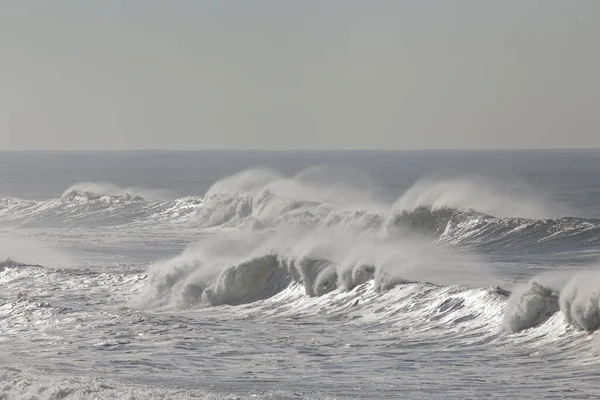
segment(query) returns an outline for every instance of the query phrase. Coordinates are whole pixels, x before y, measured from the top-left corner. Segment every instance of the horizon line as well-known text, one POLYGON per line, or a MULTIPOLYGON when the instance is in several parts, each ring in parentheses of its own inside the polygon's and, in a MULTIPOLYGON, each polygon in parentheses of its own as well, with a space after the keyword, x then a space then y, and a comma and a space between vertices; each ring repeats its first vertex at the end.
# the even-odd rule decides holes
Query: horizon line
POLYGON ((273 153, 282 152, 296 152, 300 153, 319 152, 402 152, 419 151, 423 152, 462 151, 466 152, 473 151, 550 151, 573 150, 577 151, 588 150, 600 150, 600 147, 556 147, 524 148, 512 148, 508 147, 494 148, 485 148, 409 148, 401 149, 367 148, 363 149, 357 148, 327 149, 328 148, 316 149, 296 149, 292 148, 276 149, 262 149, 258 148, 244 149, 237 148, 233 149, 217 148, 193 149, 171 149, 155 148, 107 149, 0 149, 0 153, 99 153, 154 152, 185 152, 189 153, 196 152, 269 152, 273 153))

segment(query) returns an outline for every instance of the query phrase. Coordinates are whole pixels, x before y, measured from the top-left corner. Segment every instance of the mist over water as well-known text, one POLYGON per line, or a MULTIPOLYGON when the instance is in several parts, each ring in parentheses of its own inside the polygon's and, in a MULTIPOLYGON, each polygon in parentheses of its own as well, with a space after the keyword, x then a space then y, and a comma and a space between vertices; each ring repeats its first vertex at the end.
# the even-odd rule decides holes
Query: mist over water
MULTIPOLYGON (((447 398, 479 397, 482 393, 504 397, 545 397, 544 380, 563 398, 586 396, 593 392, 600 322, 600 222, 594 189, 600 178, 575 162, 557 172, 556 159, 581 159, 579 153, 503 153, 491 175, 484 164, 496 154, 372 153, 246 154, 246 165, 225 174, 230 157, 187 159, 186 173, 169 171, 167 158, 184 159, 191 155, 154 155, 168 180, 138 174, 143 158, 128 159, 133 166, 107 179, 66 182, 63 175, 50 192, 46 183, 35 196, 20 195, 16 180, 0 201, 0 272, 1 376, 11 383, 0 386, 0 393, 11 398, 31 397, 34 388, 41 398, 167 398, 252 396, 259 398, 436 398, 443 392, 447 398), (584 378, 575 388, 571 378, 584 378)), ((41 181, 55 179, 33 164, 41 181)), ((58 162, 87 163, 67 155, 58 162)), ((9 184, 14 173, 0 176, 9 184)), ((92 179, 101 172, 91 169, 92 179)), ((24 154, 34 161, 39 155, 24 154)))

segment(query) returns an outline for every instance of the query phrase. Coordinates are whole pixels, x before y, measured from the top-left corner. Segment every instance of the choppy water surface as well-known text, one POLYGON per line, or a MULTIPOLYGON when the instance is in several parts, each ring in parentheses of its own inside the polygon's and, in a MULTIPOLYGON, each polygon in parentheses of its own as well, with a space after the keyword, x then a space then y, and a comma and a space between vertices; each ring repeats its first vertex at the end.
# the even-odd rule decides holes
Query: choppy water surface
POLYGON ((265 153, 261 152, 111 153, 0 153, 0 260, 0 351, 0 397, 9 399, 182 398, 365 398, 592 398, 597 397, 600 347, 600 180, 600 151, 478 152, 365 152, 265 153))

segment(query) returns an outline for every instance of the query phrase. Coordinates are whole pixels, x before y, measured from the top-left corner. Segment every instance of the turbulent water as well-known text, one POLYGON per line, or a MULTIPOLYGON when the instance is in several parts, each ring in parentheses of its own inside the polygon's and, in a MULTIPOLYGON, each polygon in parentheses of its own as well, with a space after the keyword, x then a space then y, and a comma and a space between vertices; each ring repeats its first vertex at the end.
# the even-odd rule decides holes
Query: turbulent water
POLYGON ((0 153, 0 347, 0 399, 201 398, 217 399, 376 398, 596 398, 600 368, 600 249, 600 151, 463 152, 246 152, 0 153))

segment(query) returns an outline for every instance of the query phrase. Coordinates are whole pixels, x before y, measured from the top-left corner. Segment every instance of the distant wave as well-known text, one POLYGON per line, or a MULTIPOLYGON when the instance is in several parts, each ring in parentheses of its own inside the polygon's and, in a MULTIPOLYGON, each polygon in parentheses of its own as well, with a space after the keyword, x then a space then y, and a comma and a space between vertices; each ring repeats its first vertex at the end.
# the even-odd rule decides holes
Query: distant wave
POLYGON ((85 201, 90 201, 102 199, 106 201, 117 201, 168 200, 173 197, 165 190, 134 188, 124 188, 108 182, 82 182, 71 186, 65 191, 61 197, 62 202, 85 201))
POLYGON ((193 196, 170 200, 153 199, 166 195, 163 191, 127 188, 107 183, 80 183, 68 188, 59 199, 36 201, 12 198, 0 198, 0 220, 7 224, 31 226, 111 226, 129 224, 181 223, 191 228, 237 229, 253 232, 272 230, 307 229, 317 231, 332 228, 344 229, 359 234, 401 235, 407 233, 425 236, 430 240, 461 245, 473 245, 487 250, 529 247, 533 250, 563 250, 593 246, 600 240, 600 219, 564 217, 542 218, 522 217, 517 215, 546 215, 562 208, 520 186, 487 181, 480 177, 462 177, 443 180, 423 180, 416 183, 393 203, 381 202, 372 184, 362 174, 340 168, 312 167, 290 178, 267 169, 249 170, 233 175, 215 183, 202 198, 193 196), (505 216, 512 209, 517 216, 505 216))
POLYGON ((471 210, 497 217, 516 217, 534 219, 542 219, 557 218, 572 213, 568 208, 554 202, 542 193, 536 191, 522 183, 510 181, 504 181, 476 175, 454 177, 437 179, 425 178, 418 181, 410 188, 395 202, 393 207, 396 213, 409 212, 419 208, 426 207, 434 211, 444 209, 471 210))
POLYGON ((326 186, 320 180, 308 179, 303 175, 287 178, 268 170, 250 170, 219 181, 205 194, 203 206, 190 218, 190 225, 198 227, 240 228, 253 230, 291 228, 323 229, 337 227, 358 232, 388 230, 423 234, 445 242, 484 245, 499 247, 514 247, 527 245, 544 246, 562 240, 573 245, 592 244, 600 237, 600 219, 561 217, 557 212, 563 208, 548 201, 521 186, 498 183, 499 187, 493 190, 492 182, 486 182, 481 178, 455 178, 444 181, 419 181, 409 189, 392 205, 380 202, 363 186, 354 192, 348 182, 335 181, 326 186), (546 216, 540 219, 532 216, 546 216))
POLYGON ((72 186, 66 190, 60 198, 43 201, 38 201, 14 198, 0 198, 0 221, 7 223, 30 226, 110 226, 134 223, 142 224, 147 223, 185 221, 202 203, 202 198, 193 196, 170 200, 166 200, 167 196, 166 191, 129 188, 122 188, 116 185, 105 183, 81 183, 72 186))
POLYGON ((435 210, 425 207, 419 207, 409 213, 405 211, 393 217, 393 226, 409 227, 414 231, 437 236, 441 241, 459 244, 471 244, 485 246, 489 249, 494 248, 505 248, 530 246, 551 246, 557 243, 562 243, 566 246, 579 247, 587 245, 596 245, 600 239, 600 220, 592 218, 579 218, 567 217, 552 219, 500 218, 470 210, 464 210, 444 208, 435 210))
POLYGON ((324 167, 312 167, 293 177, 285 177, 267 169, 248 170, 224 179, 214 184, 204 196, 204 204, 190 222, 199 227, 231 227, 247 225, 254 229, 284 225, 292 226, 330 226, 355 225, 359 228, 380 227, 390 210, 388 205, 380 204, 374 197, 367 178, 358 173, 342 169, 331 169, 324 167))

